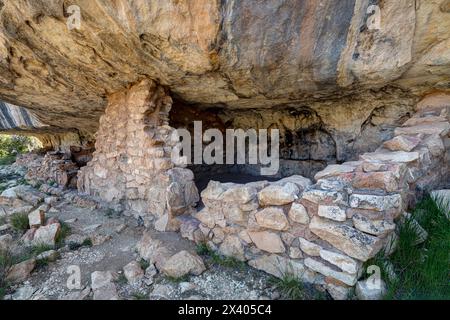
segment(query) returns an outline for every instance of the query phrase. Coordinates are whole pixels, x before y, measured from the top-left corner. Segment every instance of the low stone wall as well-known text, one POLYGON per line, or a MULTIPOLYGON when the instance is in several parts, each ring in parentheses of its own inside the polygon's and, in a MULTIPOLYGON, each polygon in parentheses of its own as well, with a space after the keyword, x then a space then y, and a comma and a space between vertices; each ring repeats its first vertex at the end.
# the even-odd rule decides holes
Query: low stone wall
POLYGON ((190 218, 183 217, 181 227, 182 236, 197 242, 206 241, 209 246, 228 256, 247 262, 252 266, 279 277, 286 273, 295 273, 307 282, 323 285, 335 299, 344 299, 363 273, 363 264, 383 249, 386 255, 394 251, 397 237, 395 232, 396 224, 418 197, 443 183, 448 182, 450 165, 450 96, 439 95, 426 98, 417 107, 416 114, 395 131, 395 138, 385 142, 376 152, 363 154, 358 161, 329 166, 315 176, 315 184, 299 175, 271 183, 263 181, 244 185, 211 181, 201 195, 205 208, 190 218))
POLYGON ((172 101, 165 89, 149 81, 144 81, 127 90, 111 96, 104 115, 101 117, 99 130, 96 135, 95 151, 92 159, 87 166, 82 168, 78 176, 78 189, 83 193, 99 197, 106 201, 122 205, 125 211, 143 219, 146 226, 155 226, 159 231, 179 230, 179 223, 174 217, 184 213, 188 213, 199 200, 197 189, 193 181, 194 177, 192 171, 184 168, 176 167, 172 162, 170 157, 172 148, 176 142, 171 140, 171 136, 174 129, 168 125, 168 115, 172 105, 172 101))
POLYGON ((19 166, 23 166, 27 168, 27 172, 25 176, 26 180, 27 180, 34 185, 43 184, 41 183, 56 184, 63 188, 76 188, 77 184, 77 174, 79 169, 78 165, 71 160, 69 155, 65 153, 55 152, 48 152, 43 156, 36 153, 31 153, 18 156, 15 164, 19 166))

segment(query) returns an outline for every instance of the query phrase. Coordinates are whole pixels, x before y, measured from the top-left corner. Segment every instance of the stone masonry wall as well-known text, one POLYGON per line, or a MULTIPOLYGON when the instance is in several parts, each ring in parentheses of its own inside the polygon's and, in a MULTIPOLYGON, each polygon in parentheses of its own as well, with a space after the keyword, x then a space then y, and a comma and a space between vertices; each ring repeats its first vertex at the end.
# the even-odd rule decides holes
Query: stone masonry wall
POLYGON ((164 89, 150 81, 144 81, 127 90, 110 96, 108 105, 105 112, 100 121, 100 127, 96 135, 96 150, 93 155, 93 160, 80 170, 78 177, 78 189, 82 192, 99 197, 103 200, 121 205, 126 212, 144 220, 146 226, 153 225, 160 231, 177 230, 179 226, 178 221, 174 217, 180 214, 188 212, 199 201, 198 192, 193 181, 193 173, 187 169, 176 167, 172 162, 170 156, 174 142, 170 141, 173 130, 168 124, 168 115, 173 101, 164 89))
POLYGON ((206 241, 209 246, 225 255, 247 262, 252 266, 279 277, 286 273, 298 274, 305 281, 323 286, 335 299, 345 299, 351 287, 355 285, 363 272, 363 264, 383 249, 388 255, 396 248, 396 226, 419 196, 443 183, 449 183, 450 155, 450 96, 436 95, 426 98, 418 104, 415 115, 395 130, 395 138, 386 142, 375 152, 363 154, 358 161, 329 166, 315 176, 315 184, 302 176, 295 176, 271 183, 264 181, 245 184, 222 183, 211 181, 201 195, 205 208, 190 218, 182 217, 181 233, 184 237, 197 242, 206 241))

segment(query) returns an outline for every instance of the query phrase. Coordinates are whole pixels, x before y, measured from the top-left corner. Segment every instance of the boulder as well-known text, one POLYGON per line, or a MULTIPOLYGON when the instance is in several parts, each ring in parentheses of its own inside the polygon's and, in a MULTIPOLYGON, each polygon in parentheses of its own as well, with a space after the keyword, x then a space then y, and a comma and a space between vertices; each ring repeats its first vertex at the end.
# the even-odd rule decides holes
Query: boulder
POLYGON ((320 261, 310 258, 306 258, 304 262, 305 266, 312 270, 321 274, 325 276, 333 278, 346 284, 347 285, 352 286, 356 284, 358 276, 357 274, 351 274, 337 270, 326 264, 320 261))
POLYGON ((383 211, 401 208, 402 202, 401 195, 397 194, 393 195, 382 196, 374 195, 356 194, 352 194, 349 201, 352 208, 366 209, 367 210, 383 211))
POLYGON ((44 224, 45 220, 45 211, 41 207, 37 209, 28 214, 28 218, 30 227, 37 227, 37 228, 44 224))
POLYGON ((262 210, 257 212, 255 215, 256 220, 259 225, 264 228, 271 229, 279 231, 286 230, 289 228, 289 223, 285 214, 282 208, 272 207, 267 207, 262 210))
POLYGON ((298 199, 298 197, 300 190, 297 185, 291 182, 287 182, 282 185, 278 184, 273 184, 263 189, 258 193, 258 197, 260 205, 264 206, 277 205, 284 205, 289 204, 293 202, 298 199))
POLYGON ((301 250, 305 253, 310 256, 320 256, 320 253, 322 249, 322 247, 303 238, 299 238, 299 245, 301 250))
POLYGON ((286 275, 291 275, 297 277, 305 282, 310 283, 314 283, 317 279, 316 275, 311 271, 306 269, 302 261, 295 261, 285 257, 274 254, 269 255, 263 255, 249 261, 248 264, 252 267, 256 269, 261 270, 278 278, 282 278, 286 275))
POLYGON ((342 207, 336 206, 331 206, 319 205, 318 208, 318 215, 322 217, 336 221, 342 221, 340 222, 346 221, 347 218, 345 209, 340 208, 342 207))
POLYGON ((115 273, 111 271, 94 271, 91 275, 91 288, 94 290, 98 289, 107 285, 113 282, 116 277, 115 273))
POLYGON ((233 257, 241 261, 245 261, 244 248, 244 247, 241 241, 238 236, 232 235, 228 235, 222 243, 219 248, 219 252, 223 255, 229 257, 233 257))
POLYGON ((380 161, 387 162, 408 163, 413 162, 419 160, 419 152, 412 152, 396 151, 394 152, 381 152, 367 153, 360 156, 361 159, 367 161, 380 161))
POLYGON ((34 269, 36 265, 36 260, 33 258, 14 265, 9 269, 6 279, 8 282, 15 283, 20 283, 26 280, 34 269))
POLYGON ((324 260, 338 267, 343 271, 350 274, 355 274, 359 272, 362 265, 360 262, 353 259, 343 254, 323 249, 320 252, 320 257, 324 260))
POLYGON ((343 285, 338 285, 331 283, 327 283, 326 285, 326 289, 328 293, 329 293, 333 300, 341 301, 342 300, 346 300, 349 298, 351 291, 351 287, 343 285))
POLYGON ((285 253, 285 247, 279 235, 278 234, 266 231, 262 231, 260 232, 248 232, 249 235, 253 243, 260 249, 267 252, 272 253, 285 253))
POLYGON ((379 236, 383 236, 395 230, 395 223, 384 220, 371 220, 364 216, 359 214, 355 214, 352 218, 353 224, 355 228, 361 231, 372 235, 379 236))
POLYGON ((152 264, 155 264, 158 269, 161 269, 165 263, 174 253, 168 247, 164 246, 163 242, 157 239, 154 239, 150 232, 145 232, 141 239, 137 244, 136 248, 140 256, 140 257, 144 259, 152 264))
POLYGON ((0 250, 5 250, 5 251, 9 249, 13 243, 13 238, 10 234, 0 235, 0 250))
POLYGON ((202 259, 198 255, 190 253, 184 250, 179 252, 171 257, 166 261, 160 271, 171 277, 178 278, 182 277, 188 274, 199 275, 204 272, 206 269, 202 259))
POLYGON ((56 243, 57 238, 59 234, 61 227, 62 226, 58 223, 54 223, 47 226, 42 226, 36 230, 32 242, 34 245, 38 245, 42 244, 45 245, 54 246, 56 243))
POLYGON ((306 224, 304 225, 309 224, 310 220, 310 218, 305 207, 302 204, 298 203, 293 203, 288 213, 289 218, 295 223, 306 224))
POLYGON ((123 268, 124 274, 124 275, 128 281, 128 283, 133 284, 139 282, 144 276, 144 272, 141 267, 139 263, 135 261, 132 261, 123 268))
POLYGON ((333 164, 332 165, 328 165, 325 169, 317 173, 314 177, 316 181, 327 178, 342 175, 340 174, 345 174, 354 172, 356 168, 356 166, 341 164, 343 165, 333 164))
POLYGON ((91 286, 94 294, 93 299, 96 300, 119 300, 119 298, 116 287, 114 283, 115 275, 112 271, 96 271, 91 274, 91 286))
POLYGON ((366 261, 374 256, 379 252, 383 245, 382 239, 368 235, 348 225, 328 220, 318 217, 314 217, 311 222, 309 227, 312 232, 338 249, 350 256, 361 261, 366 261))
POLYGON ((29 228, 21 238, 21 241, 26 245, 27 245, 31 244, 35 236, 37 229, 38 228, 31 228, 30 230, 29 228))
POLYGON ((289 257, 293 259, 298 259, 303 258, 303 256, 302 252, 299 248, 295 247, 290 247, 289 250, 289 257))
POLYGON ((387 149, 391 151, 402 151, 409 152, 413 150, 421 141, 421 139, 415 136, 410 136, 401 135, 394 137, 394 138, 383 143, 383 146, 387 149))
POLYGON ((288 183, 292 183, 296 185, 299 189, 301 193, 302 192, 310 186, 312 185, 312 184, 311 180, 307 178, 300 175, 294 175, 287 177, 277 181, 272 184, 278 185, 282 185, 282 186, 288 183))
POLYGON ((347 199, 346 195, 342 192, 329 190, 324 190, 312 189, 305 191, 302 195, 302 199, 309 201, 316 204, 339 205, 347 206, 347 199))

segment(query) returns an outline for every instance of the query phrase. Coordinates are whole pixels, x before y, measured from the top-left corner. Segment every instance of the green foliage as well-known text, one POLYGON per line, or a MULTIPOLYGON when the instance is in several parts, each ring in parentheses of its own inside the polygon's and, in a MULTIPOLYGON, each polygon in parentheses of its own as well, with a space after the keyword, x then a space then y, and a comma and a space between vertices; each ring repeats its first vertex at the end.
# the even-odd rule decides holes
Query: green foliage
POLYGON ((124 274, 122 273, 120 274, 119 274, 118 278, 115 280, 116 284, 121 285, 125 285, 129 282, 128 281, 124 274))
POLYGON ((214 265, 218 265, 226 268, 239 269, 243 270, 246 266, 245 263, 233 257, 227 257, 219 254, 213 250, 205 243, 199 243, 196 247, 196 251, 199 255, 207 257, 210 262, 214 265))
POLYGON ((370 263, 380 266, 382 273, 382 277, 386 280, 388 289, 385 299, 406 300, 431 299, 436 300, 441 299, 446 300, 450 299, 450 220, 446 215, 444 207, 434 201, 431 197, 427 197, 418 204, 410 217, 405 219, 404 223, 399 226, 399 238, 396 250, 387 260, 382 252, 370 263), (424 243, 417 245, 418 236, 415 224, 412 219, 416 220, 428 233, 428 238, 424 243), (391 262, 397 277, 393 279, 389 278, 386 266, 387 261, 391 262))
POLYGON ((29 250, 30 253, 34 258, 42 253, 52 250, 56 249, 52 246, 44 244, 37 244, 39 245, 32 246, 29 250))
POLYGON ((25 153, 37 148, 40 147, 40 144, 36 138, 26 136, 8 135, 0 135, 0 165, 9 165, 14 163, 16 156, 19 154, 25 153))
POLYGON ((140 259, 139 263, 141 268, 141 269, 145 271, 150 265, 150 263, 144 259, 140 259))
POLYGON ((87 238, 85 239, 84 239, 81 245, 83 247, 92 247, 93 245, 91 238, 87 238))
POLYGON ((19 232, 23 232, 27 230, 29 226, 29 224, 28 215, 24 213, 17 213, 11 216, 11 224, 14 230, 18 231, 19 232))
POLYGON ((297 300, 303 300, 306 296, 303 283, 299 277, 293 274, 289 273, 284 273, 281 278, 271 277, 270 283, 275 286, 275 288, 280 292, 282 299, 297 300))
POLYGON ((5 156, 0 156, 0 166, 3 165, 10 165, 14 163, 16 159, 16 156, 12 155, 7 155, 5 156))
POLYGON ((209 255, 212 251, 206 243, 203 242, 196 245, 196 250, 197 254, 202 255, 209 255))
POLYGON ((74 251, 79 249, 82 247, 92 247, 93 245, 92 241, 90 238, 85 238, 81 244, 76 242, 69 242, 68 245, 69 250, 74 251))

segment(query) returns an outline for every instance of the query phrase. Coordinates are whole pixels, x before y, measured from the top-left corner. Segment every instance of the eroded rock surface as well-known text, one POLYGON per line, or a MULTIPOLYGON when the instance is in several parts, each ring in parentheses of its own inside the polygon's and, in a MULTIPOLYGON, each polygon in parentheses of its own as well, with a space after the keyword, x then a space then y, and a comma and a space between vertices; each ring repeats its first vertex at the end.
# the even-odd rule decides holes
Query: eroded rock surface
MULTIPOLYGON (((315 122, 325 124, 319 131, 307 125, 305 134, 316 136, 318 141, 337 141, 337 153, 327 156, 340 158, 345 141, 363 146, 351 133, 356 127, 368 139, 379 124, 388 127, 406 115, 416 96, 433 89, 448 90, 449 74, 449 13, 446 1, 384 1, 379 4, 380 28, 372 28, 369 22, 375 18, 369 8, 371 1, 304 1, 282 0, 255 4, 238 1, 131 1, 123 0, 112 2, 83 0, 77 2, 81 15, 81 29, 68 30, 69 4, 61 0, 51 0, 44 3, 19 0, 2 2, 0 14, 0 99, 30 109, 41 122, 53 128, 72 129, 89 139, 98 127, 98 121, 107 104, 107 97, 147 77, 169 88, 182 102, 206 107, 217 106, 227 109, 278 109, 308 106, 307 110, 317 115, 315 122)), ((310 160, 315 161, 316 152, 312 150, 310 160)))

